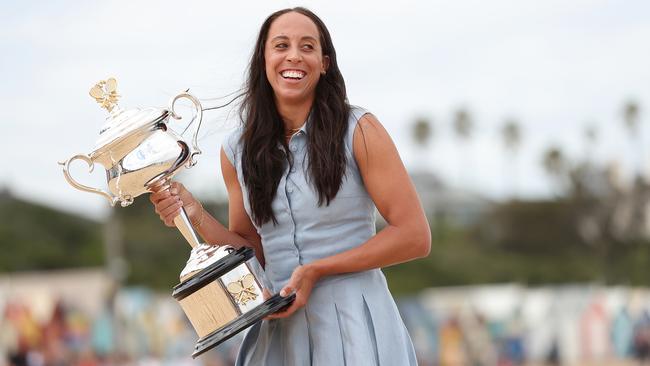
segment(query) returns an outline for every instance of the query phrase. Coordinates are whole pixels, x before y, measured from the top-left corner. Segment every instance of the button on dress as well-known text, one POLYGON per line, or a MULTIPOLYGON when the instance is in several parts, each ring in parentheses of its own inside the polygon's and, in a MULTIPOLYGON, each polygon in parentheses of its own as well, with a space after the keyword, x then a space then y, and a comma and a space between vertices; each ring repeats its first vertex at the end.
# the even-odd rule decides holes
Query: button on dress
MULTIPOLYGON (((412 343, 380 269, 323 277, 316 283, 305 307, 298 310, 289 318, 261 321, 252 326, 245 335, 236 364, 241 365, 295 366, 306 365, 333 366, 339 365, 360 366, 368 365, 400 366, 417 364, 412 343)), ((262 242, 266 263, 265 270, 269 283, 265 284, 271 293, 277 293, 286 285, 295 267, 357 247, 375 235, 375 207, 365 188, 353 154, 353 133, 360 117, 368 112, 355 106, 350 113, 345 141, 346 169, 341 188, 329 205, 318 206, 318 194, 313 185, 309 183, 307 145, 308 121, 290 140, 288 145, 293 158, 293 167, 287 163, 272 204, 277 221, 276 226, 271 221, 259 226, 254 224, 262 242)), ((236 169, 243 196, 244 209, 251 216, 250 204, 241 169, 242 145, 240 141, 242 130, 238 129, 228 136, 223 145, 226 156, 236 169)))

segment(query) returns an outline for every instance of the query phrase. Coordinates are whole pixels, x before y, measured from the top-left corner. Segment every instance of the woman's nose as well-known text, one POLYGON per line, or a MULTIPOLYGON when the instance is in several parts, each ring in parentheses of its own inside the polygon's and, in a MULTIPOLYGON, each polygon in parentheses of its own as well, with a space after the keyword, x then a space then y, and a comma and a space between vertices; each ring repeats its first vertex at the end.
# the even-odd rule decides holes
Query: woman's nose
POLYGON ((301 61, 302 58, 300 53, 298 49, 296 48, 291 48, 288 52, 287 57, 287 61, 292 62, 297 62, 301 61))

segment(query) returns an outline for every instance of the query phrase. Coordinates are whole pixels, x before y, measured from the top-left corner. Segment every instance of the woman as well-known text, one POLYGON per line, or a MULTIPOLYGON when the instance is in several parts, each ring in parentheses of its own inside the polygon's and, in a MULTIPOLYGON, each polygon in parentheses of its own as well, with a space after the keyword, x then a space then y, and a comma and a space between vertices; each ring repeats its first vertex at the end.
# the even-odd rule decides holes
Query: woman
POLYGON ((221 167, 229 198, 229 228, 225 228, 204 210, 199 202, 181 185, 175 183, 170 190, 150 195, 156 211, 168 226, 173 226, 173 220, 183 205, 198 232, 208 243, 253 246, 273 286, 269 291, 284 296, 294 292, 297 298, 288 308, 251 327, 246 335, 239 354, 237 365, 416 365, 412 344, 379 268, 429 255, 430 231, 418 198, 393 143, 384 128, 374 116, 347 103, 345 87, 328 30, 318 17, 302 7, 274 12, 262 25, 251 61, 241 112, 244 127, 226 139, 221 152, 221 167), (375 235, 374 206, 387 221, 387 226, 375 235))

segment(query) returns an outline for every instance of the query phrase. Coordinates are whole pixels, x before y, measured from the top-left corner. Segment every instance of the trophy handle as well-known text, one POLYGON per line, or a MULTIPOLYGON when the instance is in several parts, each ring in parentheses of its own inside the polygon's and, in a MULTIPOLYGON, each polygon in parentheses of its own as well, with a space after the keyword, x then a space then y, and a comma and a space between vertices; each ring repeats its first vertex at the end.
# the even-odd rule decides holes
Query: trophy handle
POLYGON ((188 168, 194 166, 196 163, 195 156, 202 153, 198 145, 197 139, 198 137, 198 133, 201 127, 202 120, 203 114, 203 109, 201 104, 199 100, 191 94, 188 93, 189 89, 185 91, 172 98, 170 105, 171 116, 176 119, 181 119, 181 116, 175 113, 174 108, 175 103, 177 100, 185 98, 191 101, 195 108, 195 113, 193 117, 188 124, 183 132, 189 128, 197 118, 198 122, 193 135, 192 143, 192 147, 189 159, 187 165, 188 168))
POLYGON ((119 201, 119 197, 116 197, 105 191, 100 189, 90 187, 82 184, 76 181, 70 174, 69 170, 69 166, 71 162, 77 159, 85 161, 88 165, 90 174, 94 169, 94 163, 92 159, 87 155, 82 154, 78 154, 70 158, 64 162, 59 162, 59 164, 63 166, 63 172, 66 179, 70 185, 79 190, 88 192, 98 194, 105 197, 109 202, 112 207, 119 201))

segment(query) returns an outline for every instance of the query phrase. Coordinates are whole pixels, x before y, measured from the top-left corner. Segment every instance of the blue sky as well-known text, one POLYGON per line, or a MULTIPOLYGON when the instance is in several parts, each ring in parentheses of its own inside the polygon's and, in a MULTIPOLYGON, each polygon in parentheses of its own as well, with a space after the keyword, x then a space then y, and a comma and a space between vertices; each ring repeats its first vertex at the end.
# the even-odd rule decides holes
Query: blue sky
MULTIPOLYGON (((189 86, 198 97, 206 99, 225 95, 238 89, 260 24, 270 12, 288 6, 305 5, 321 16, 332 33, 351 102, 369 109, 379 117, 393 137, 408 167, 425 167, 453 186, 471 189, 496 198, 510 195, 514 187, 520 196, 546 196, 553 190, 539 163, 542 152, 551 144, 560 144, 570 157, 579 158, 586 148, 581 134, 587 123, 597 125, 600 137, 592 154, 600 165, 618 161, 628 173, 641 160, 621 127, 621 108, 627 99, 637 100, 642 108, 642 140, 649 132, 650 80, 650 3, 643 1, 423 1, 382 2, 378 1, 278 2, 152 1, 95 1, 5 2, 0 17, 0 99, 5 140, 0 146, 0 183, 22 197, 72 211, 101 216, 106 210, 104 199, 73 190, 65 181, 56 162, 77 153, 90 153, 105 116, 86 92, 96 81, 113 75, 118 79, 122 107, 166 106, 169 98, 189 86), (506 118, 516 118, 523 126, 523 146, 516 160, 506 158, 498 130, 506 118), (459 107, 467 107, 475 119, 474 136, 469 145, 459 145, 451 128, 452 113, 459 107), (419 115, 433 120, 435 135, 427 151, 413 147, 409 127, 419 115)), ((220 141, 236 123, 233 110, 207 114, 200 142, 205 153, 198 166, 178 177, 203 197, 223 197, 223 189, 218 168, 220 141)), ((102 186, 101 168, 86 180, 83 166, 74 171, 81 181, 102 186)), ((219 102, 206 100, 207 106, 219 102)))

